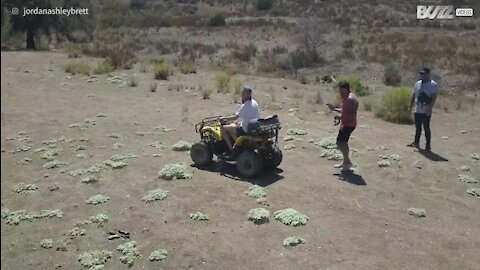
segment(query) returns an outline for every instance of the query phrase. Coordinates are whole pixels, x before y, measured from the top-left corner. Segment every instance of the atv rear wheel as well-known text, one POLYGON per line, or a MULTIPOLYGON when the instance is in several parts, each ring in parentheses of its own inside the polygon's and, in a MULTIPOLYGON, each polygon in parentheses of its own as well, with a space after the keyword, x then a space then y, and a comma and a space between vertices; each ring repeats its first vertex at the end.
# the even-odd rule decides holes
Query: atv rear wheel
POLYGON ((283 159, 283 155, 281 150, 276 146, 271 149, 267 150, 263 155, 263 158, 264 166, 269 169, 273 169, 278 167, 281 163, 283 159))
POLYGON ((204 142, 201 142, 193 144, 190 150, 190 155, 192 160, 197 167, 201 167, 209 165, 212 161, 213 157, 213 154, 211 148, 204 142))
POLYGON ((236 163, 237 169, 242 176, 247 177, 253 177, 259 174, 263 168, 263 161, 261 156, 257 153, 253 151, 243 151, 238 157, 236 163))

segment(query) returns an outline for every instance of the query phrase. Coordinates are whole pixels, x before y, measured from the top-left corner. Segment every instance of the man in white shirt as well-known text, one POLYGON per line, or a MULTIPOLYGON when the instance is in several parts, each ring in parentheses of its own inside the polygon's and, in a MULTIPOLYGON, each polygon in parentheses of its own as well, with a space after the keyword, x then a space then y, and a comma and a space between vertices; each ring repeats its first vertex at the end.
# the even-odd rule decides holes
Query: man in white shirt
POLYGON ((241 120, 241 123, 236 122, 231 124, 225 125, 222 128, 222 132, 223 138, 226 142, 230 150, 232 150, 232 156, 234 153, 234 143, 237 137, 248 133, 248 122, 253 119, 259 119, 260 115, 257 102, 252 98, 253 87, 244 86, 242 93, 242 104, 237 112, 232 116, 227 118, 228 120, 235 121, 239 119, 241 120))
POLYGON ((419 71, 421 79, 415 83, 413 91, 409 111, 411 111, 414 103, 416 103, 415 110, 415 122, 416 130, 415 135, 414 142, 407 146, 419 148, 419 144, 422 131, 422 125, 425 131, 426 145, 425 150, 430 151, 431 149, 431 140, 430 121, 434 105, 437 98, 439 89, 438 84, 434 80, 430 79, 430 69, 426 67, 419 71))

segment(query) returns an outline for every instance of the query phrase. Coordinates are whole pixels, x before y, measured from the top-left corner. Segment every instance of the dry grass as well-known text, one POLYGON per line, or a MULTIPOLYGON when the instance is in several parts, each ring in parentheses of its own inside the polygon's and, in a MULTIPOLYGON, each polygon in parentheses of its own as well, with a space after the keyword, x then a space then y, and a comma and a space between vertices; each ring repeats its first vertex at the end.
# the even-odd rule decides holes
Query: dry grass
POLYGON ((155 65, 154 76, 155 79, 162 80, 168 80, 168 77, 172 75, 173 75, 173 71, 172 66, 168 63, 164 62, 155 65))
POLYGON ((158 83, 156 82, 150 82, 149 89, 150 92, 155 92, 157 91, 158 83))
POLYGON ((181 62, 179 66, 180 68, 181 73, 186 74, 196 73, 196 66, 195 62, 191 60, 189 60, 181 62))
POLYGON ((72 75, 81 74, 88 76, 90 75, 91 69, 87 62, 70 62, 66 64, 65 68, 65 72, 72 74, 72 75))
POLYGON ((110 73, 114 71, 114 67, 113 66, 110 62, 109 60, 104 60, 104 61, 97 64, 93 70, 93 73, 98 75, 110 73))
POLYGON ((128 83, 127 83, 129 87, 134 87, 138 86, 138 78, 136 74, 133 74, 129 76, 128 83))
POLYGON ((76 58, 80 57, 81 53, 82 53, 82 49, 79 45, 75 44, 70 44, 66 46, 65 46, 64 50, 67 54, 69 58, 76 58))
POLYGON ((215 78, 217 85, 217 91, 220 93, 228 93, 229 91, 231 77, 232 75, 231 74, 227 72, 221 71, 216 74, 215 78))

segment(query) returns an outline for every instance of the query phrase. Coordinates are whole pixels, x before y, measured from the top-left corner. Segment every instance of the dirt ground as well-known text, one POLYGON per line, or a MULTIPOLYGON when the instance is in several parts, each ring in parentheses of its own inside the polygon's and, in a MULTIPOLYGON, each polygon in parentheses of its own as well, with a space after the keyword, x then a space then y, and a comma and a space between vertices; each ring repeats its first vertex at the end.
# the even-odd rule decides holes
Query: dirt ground
POLYGON ((84 76, 69 76, 63 71, 67 56, 59 53, 1 52, 1 209, 36 211, 59 208, 65 215, 61 218, 24 221, 17 225, 1 224, 1 269, 83 269, 77 259, 82 252, 103 249, 113 251, 113 256, 105 265, 105 269, 127 269, 119 260, 121 254, 114 249, 126 240, 107 240, 109 231, 120 229, 131 233, 131 240, 136 240, 141 256, 131 269, 450 269, 480 269, 480 200, 466 193, 467 188, 480 185, 462 183, 457 178, 463 164, 472 168, 467 174, 480 180, 480 165, 469 156, 480 151, 480 120, 478 107, 448 113, 437 110, 432 118, 433 150, 437 155, 424 155, 404 146, 412 140, 413 126, 387 123, 374 117, 373 113, 360 110, 359 125, 350 146, 358 151, 351 157, 357 166, 353 175, 341 176, 330 161, 320 157, 321 149, 308 141, 336 135, 331 114, 327 115, 324 106, 307 102, 319 88, 324 93, 325 102, 333 95, 326 85, 302 85, 295 81, 237 75, 237 79, 256 86, 256 93, 263 115, 278 114, 283 126, 280 141, 282 149, 288 142, 282 141, 288 128, 307 129, 304 141, 294 142, 296 148, 284 152, 284 160, 277 171, 264 174, 255 179, 241 179, 232 165, 217 163, 212 170, 201 170, 188 166, 192 180, 161 181, 157 176, 165 164, 181 162, 192 165, 188 152, 174 152, 169 147, 180 140, 195 142, 199 138, 192 127, 204 117, 235 112, 233 96, 213 92, 211 100, 202 100, 197 87, 200 83, 213 87, 213 73, 201 70, 195 75, 175 75, 168 81, 159 81, 157 92, 149 92, 152 73, 139 73, 138 68, 117 73, 138 74, 140 84, 136 87, 119 87, 106 81, 106 75, 99 75, 93 83, 84 76), (256 225, 246 219, 248 211, 256 207, 266 207, 271 213, 289 206, 307 215, 310 219, 305 226, 289 227, 271 218, 268 224, 256 225), (89 226, 85 235, 75 239, 62 251, 40 248, 40 241, 48 237, 56 241, 77 222, 99 213, 106 214, 110 218, 103 228, 89 226), (127 161, 128 167, 103 171, 97 183, 85 184, 67 174, 71 170, 89 167, 114 155, 134 152, 138 157, 127 161), (41 142, 63 136, 75 141, 56 143, 63 151, 54 158, 69 164, 59 169, 46 169, 42 167, 46 162, 33 150, 45 146, 41 142), (262 206, 244 193, 253 183, 266 187, 268 206, 262 206), (148 191, 158 188, 170 191, 166 200, 148 204, 140 200, 148 191), (399 154, 402 160, 385 169, 376 165, 380 154, 399 154), (298 236, 306 239, 306 244, 291 248, 284 248, 281 241, 288 236, 298 236), (37 192, 17 194, 12 189, 19 182, 37 184, 37 192), (150 262, 147 257, 156 249, 167 249, 169 258, 161 262, 150 262), (110 196, 110 201, 100 205, 88 205, 83 201, 98 193, 110 196), (427 217, 417 219, 406 212, 409 207, 425 208, 427 217), (95 120, 95 124, 82 131, 68 126, 86 119, 95 120), (198 211, 208 214, 210 221, 196 222, 189 219, 189 214, 198 211), (86 145, 87 158, 79 159, 75 149, 79 145, 86 145), (33 148, 26 152, 8 153, 17 147, 28 144, 33 148), (29 143, 16 139, 22 130, 34 141, 29 143), (168 148, 161 150, 148 146, 155 141, 162 141, 168 148), (300 106, 297 116, 289 115, 289 108, 300 106), (156 128, 160 125, 176 130, 165 133, 156 128), (33 159, 27 165, 15 164, 24 158, 33 159), (60 189, 52 192, 47 187, 55 182, 60 189), (267 102, 273 88, 275 101, 267 102), (124 146, 112 151, 113 145, 119 142, 124 146), (120 138, 107 137, 112 133, 121 134, 120 138), (102 112, 107 117, 95 117, 102 112), (89 141, 79 142, 85 136, 89 141))

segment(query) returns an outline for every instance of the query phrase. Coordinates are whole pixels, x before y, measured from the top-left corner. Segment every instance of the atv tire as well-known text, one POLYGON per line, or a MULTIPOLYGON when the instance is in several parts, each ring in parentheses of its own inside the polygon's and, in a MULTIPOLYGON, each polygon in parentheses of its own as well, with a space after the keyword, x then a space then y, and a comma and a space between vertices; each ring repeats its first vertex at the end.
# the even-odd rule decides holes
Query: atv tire
POLYGON ((211 148, 204 142, 201 142, 193 144, 190 150, 190 155, 192 160, 197 167, 203 167, 207 166, 212 163, 213 155, 211 148))
POLYGON ((237 169, 240 174, 245 177, 254 177, 256 176, 262 171, 263 167, 263 160, 261 156, 257 153, 253 151, 245 151, 241 153, 240 153, 237 159, 236 164, 237 169))
POLYGON ((274 169, 278 167, 281 163, 283 159, 283 155, 281 150, 277 147, 276 146, 271 149, 270 149, 263 154, 263 161, 265 168, 270 169, 274 169))

